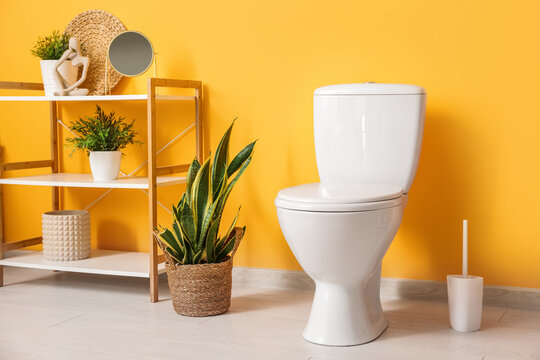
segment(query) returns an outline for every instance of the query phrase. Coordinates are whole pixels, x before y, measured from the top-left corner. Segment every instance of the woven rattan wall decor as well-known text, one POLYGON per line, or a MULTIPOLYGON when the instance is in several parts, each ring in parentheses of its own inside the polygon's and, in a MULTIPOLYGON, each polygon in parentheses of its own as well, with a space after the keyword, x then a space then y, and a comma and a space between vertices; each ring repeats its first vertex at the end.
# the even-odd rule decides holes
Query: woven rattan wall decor
MULTIPOLYGON (((66 28, 65 33, 77 38, 81 44, 82 54, 90 58, 90 64, 87 77, 81 87, 89 89, 89 95, 106 95, 105 84, 105 69, 106 57, 109 44, 115 36, 127 30, 120 20, 113 15, 103 10, 89 10, 80 14, 73 18, 66 28)), ((108 92, 115 87, 123 76, 115 71, 110 64, 107 64, 108 68, 108 92)))

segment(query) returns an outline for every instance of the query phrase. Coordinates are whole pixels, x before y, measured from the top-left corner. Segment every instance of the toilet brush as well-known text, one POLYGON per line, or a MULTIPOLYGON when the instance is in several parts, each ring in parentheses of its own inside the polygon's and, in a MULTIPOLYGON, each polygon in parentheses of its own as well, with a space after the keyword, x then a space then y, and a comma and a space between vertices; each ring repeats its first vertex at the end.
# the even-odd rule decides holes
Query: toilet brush
POLYGON ((460 332, 471 332, 479 330, 481 325, 483 294, 483 278, 478 276, 472 276, 468 275, 468 221, 463 219, 463 246, 462 269, 462 275, 447 275, 447 282, 449 309, 449 315, 450 323, 453 329, 460 332))

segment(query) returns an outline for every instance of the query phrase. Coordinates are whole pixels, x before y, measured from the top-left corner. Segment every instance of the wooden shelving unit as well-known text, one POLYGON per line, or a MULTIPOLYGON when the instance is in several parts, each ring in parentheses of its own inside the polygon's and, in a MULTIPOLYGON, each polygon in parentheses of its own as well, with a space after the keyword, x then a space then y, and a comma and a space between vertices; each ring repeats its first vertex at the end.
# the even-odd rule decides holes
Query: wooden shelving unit
MULTIPOLYGON (((50 111, 50 138, 51 148, 50 159, 44 160, 3 163, 0 146, 0 286, 3 286, 3 266, 9 266, 97 274, 150 278, 150 302, 158 302, 158 274, 164 271, 164 256, 157 253, 157 246, 153 237, 153 230, 157 225, 157 187, 185 183, 185 176, 170 176, 187 172, 190 164, 178 164, 156 167, 156 102, 161 101, 192 101, 195 105, 196 156, 203 161, 202 140, 202 82, 198 81, 154 78, 148 80, 147 94, 130 95, 81 96, 0 96, 0 101, 35 101, 48 102, 50 111), (140 189, 148 192, 148 234, 150 246, 149 254, 95 249, 89 259, 66 262, 51 262, 43 260, 41 252, 26 252, 21 255, 4 258, 4 251, 23 248, 41 243, 43 239, 39 236, 34 238, 6 242, 3 229, 3 202, 2 189, 4 185, 51 186, 52 190, 51 209, 60 210, 59 187, 140 189), (90 174, 80 174, 60 173, 59 144, 59 110, 61 102, 88 101, 92 102, 113 101, 147 101, 148 149, 147 176, 121 176, 117 180, 105 182, 95 182, 90 174), (37 168, 51 168, 51 174, 3 178, 3 172, 37 168), (156 89, 160 87, 194 89, 194 96, 156 95, 156 89)), ((0 82, 0 89, 23 90, 43 90, 43 85, 38 83, 0 82)))

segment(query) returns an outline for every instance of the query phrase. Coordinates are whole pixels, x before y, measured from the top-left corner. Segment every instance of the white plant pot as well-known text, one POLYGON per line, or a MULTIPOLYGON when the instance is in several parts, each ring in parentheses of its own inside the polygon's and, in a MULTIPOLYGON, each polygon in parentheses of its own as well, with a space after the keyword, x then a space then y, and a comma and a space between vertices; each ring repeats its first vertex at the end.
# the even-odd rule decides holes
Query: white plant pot
POLYGON ((94 181, 106 181, 113 180, 117 179, 120 169, 121 159, 121 151, 90 151, 90 155, 89 157, 92 174, 94 181))
MULTIPOLYGON (((54 68, 58 60, 41 60, 40 63, 43 83, 46 96, 54 96, 54 92, 58 90, 58 88, 54 79, 53 74, 54 68)), ((71 61, 67 60, 61 65, 58 70, 60 74, 67 82, 70 85, 74 84, 77 80, 78 74, 78 68, 72 66, 71 61)))

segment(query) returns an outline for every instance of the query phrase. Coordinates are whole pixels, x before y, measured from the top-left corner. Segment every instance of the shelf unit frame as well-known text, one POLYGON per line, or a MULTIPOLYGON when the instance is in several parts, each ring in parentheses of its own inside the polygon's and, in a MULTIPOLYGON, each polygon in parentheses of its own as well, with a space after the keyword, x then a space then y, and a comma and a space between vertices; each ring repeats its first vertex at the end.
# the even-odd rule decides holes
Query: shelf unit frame
MULTIPOLYGON (((158 167, 156 161, 156 128, 157 124, 156 107, 156 100, 179 101, 195 101, 195 127, 196 145, 195 154, 201 163, 204 159, 203 151, 202 92, 202 81, 157 78, 149 78, 147 84, 147 94, 137 95, 113 95, 80 97, 58 96, 0 96, 0 101, 49 101, 50 133, 50 159, 45 160, 3 163, 2 146, 0 149, 0 286, 3 286, 3 268, 2 261, 5 251, 19 249, 42 243, 42 236, 33 238, 7 242, 4 235, 3 196, 3 184, 18 184, 3 178, 3 172, 29 169, 50 168, 53 174, 59 173, 60 164, 59 153, 59 111, 62 101, 147 101, 147 122, 148 130, 147 148, 148 220, 149 258, 149 268, 148 273, 150 289, 150 302, 157 302, 159 298, 158 285, 159 266, 166 261, 163 255, 159 255, 153 231, 157 226, 157 197, 158 177, 187 172, 191 164, 176 164, 158 167), (194 96, 158 95, 155 90, 159 88, 171 88, 194 89, 194 96)), ((37 83, 0 81, 0 89, 21 90, 43 90, 43 84, 37 83)), ((51 186, 52 190, 51 205, 52 210, 60 210, 60 194, 59 189, 62 185, 61 181, 57 186, 51 186)), ((63 264, 59 264, 55 267, 64 271, 71 271, 93 273, 97 272, 75 269, 71 270, 63 264)), ((7 266, 36 267, 32 264, 22 264, 13 262, 7 266)), ((67 186, 84 187, 94 187, 87 183, 83 186, 79 186, 72 182, 67 186)), ((54 265, 48 264, 40 268, 55 269, 54 265)), ((180 182, 179 177, 169 183, 175 184, 180 182)), ((26 183, 18 183, 22 185, 34 185, 26 183)), ((140 276, 138 275, 120 275, 124 276, 140 276)), ((165 183, 160 186, 168 185, 165 183)), ((105 187, 101 185, 96 187, 105 187)))

